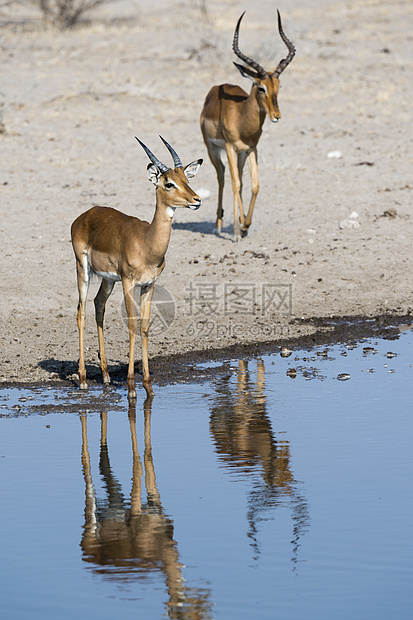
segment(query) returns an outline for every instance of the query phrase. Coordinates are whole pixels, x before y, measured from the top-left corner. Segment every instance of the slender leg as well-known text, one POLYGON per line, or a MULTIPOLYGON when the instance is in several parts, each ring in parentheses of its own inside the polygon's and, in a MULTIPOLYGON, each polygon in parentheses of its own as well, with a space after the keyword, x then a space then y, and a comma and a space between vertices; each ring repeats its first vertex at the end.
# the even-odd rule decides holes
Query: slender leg
POLYGON ((94 300, 95 308, 95 314, 97 326, 99 347, 99 355, 101 371, 102 371, 103 383, 107 384, 110 383, 110 379, 108 371, 107 362, 105 352, 103 328, 103 323, 105 311, 105 307, 107 300, 113 289, 115 282, 103 278, 98 292, 94 300))
POLYGON ((225 169, 224 165, 220 159, 219 161, 217 170, 218 188, 218 205, 217 209, 216 230, 219 234, 221 232, 223 221, 223 197, 225 178, 225 169))
POLYGON ((222 149, 210 144, 206 142, 208 149, 208 153, 211 161, 215 168, 217 176, 218 186, 218 199, 217 214, 216 225, 214 231, 219 234, 221 232, 223 220, 223 197, 225 178, 225 167, 222 161, 221 157, 221 153, 222 149))
POLYGON ((134 295, 134 281, 126 278, 122 280, 125 305, 128 318, 129 340, 129 362, 127 378, 128 390, 128 399, 136 399, 135 381, 134 362, 134 354, 136 335, 138 327, 138 321, 136 315, 134 295))
POLYGON ((148 356, 148 341, 151 304, 154 291, 154 287, 153 285, 149 287, 141 287, 140 308, 140 330, 142 346, 142 356, 143 378, 143 385, 148 396, 154 395, 150 378, 148 356))
POLYGON ((243 172, 244 166, 248 156, 248 152, 246 151, 241 151, 237 153, 238 174, 240 182, 240 186, 239 193, 242 201, 243 182, 242 180, 243 176, 243 172))
POLYGON ((79 299, 77 311, 77 323, 79 334, 79 385, 80 389, 87 389, 85 361, 84 350, 85 309, 89 285, 89 277, 88 260, 86 254, 82 254, 81 259, 78 258, 76 263, 77 273, 77 282, 79 295, 79 299))
POLYGON ((225 144, 228 162, 232 183, 233 198, 234 218, 234 239, 238 240, 240 236, 240 224, 239 220, 241 220, 241 225, 244 226, 244 212, 240 192, 241 184, 238 172, 238 160, 236 150, 228 143, 225 144))
POLYGON ((251 179, 251 186, 252 190, 250 203, 247 215, 245 221, 245 226, 244 230, 241 230, 241 233, 244 237, 247 233, 252 221, 252 217, 259 188, 258 171, 257 158, 257 154, 256 149, 253 149, 248 156, 248 162, 251 179))

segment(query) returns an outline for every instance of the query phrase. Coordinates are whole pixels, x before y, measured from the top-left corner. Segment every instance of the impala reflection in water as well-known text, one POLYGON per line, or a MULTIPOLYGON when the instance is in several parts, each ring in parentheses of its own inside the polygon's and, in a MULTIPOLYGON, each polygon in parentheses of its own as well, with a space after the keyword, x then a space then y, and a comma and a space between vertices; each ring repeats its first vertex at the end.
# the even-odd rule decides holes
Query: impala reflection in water
MULTIPOLYGON (((173 520, 165 513, 157 486, 151 443, 151 398, 147 398, 143 406, 144 424, 144 448, 143 459, 139 456, 135 405, 131 403, 128 411, 132 450, 132 484, 130 498, 126 497, 110 463, 107 428, 107 412, 101 413, 99 470, 107 497, 98 499, 92 479, 92 467, 88 445, 87 414, 81 414, 82 434, 82 461, 85 486, 85 520, 81 545, 84 560, 94 573, 118 582, 143 581, 152 574, 163 574, 166 584, 168 617, 181 619, 212 618, 211 592, 208 588, 190 587, 184 580, 177 542, 174 538, 173 520), (145 481, 146 501, 142 501, 143 477, 145 481)), ((292 561, 298 562, 299 540, 306 530, 309 522, 307 503, 298 490, 298 484, 291 471, 289 441, 276 441, 266 409, 265 378, 264 362, 258 359, 256 372, 250 372, 246 361, 240 360, 234 385, 233 375, 227 375, 218 379, 210 414, 210 431, 216 451, 228 472, 242 472, 242 477, 251 483, 247 510, 248 534, 255 561, 260 553, 258 523, 280 506, 290 506, 293 524, 292 561)))
POLYGON ((231 374, 219 378, 210 417, 210 429, 218 455, 230 472, 241 471, 245 478, 253 478, 253 487, 249 494, 247 519, 249 524, 249 536, 256 560, 259 554, 257 523, 263 519, 263 513, 281 506, 287 505, 291 507, 293 525, 293 563, 298 561, 299 540, 308 528, 309 522, 307 502, 298 489, 298 484, 293 475, 290 464, 290 446, 287 440, 277 441, 274 437, 269 417, 266 410, 265 377, 264 362, 258 358, 256 373, 250 373, 247 361, 239 360, 235 390, 231 374), (260 469, 260 475, 255 474, 260 469))
POLYGON ((175 619, 210 618, 210 593, 208 589, 192 588, 184 583, 177 545, 173 537, 173 521, 164 511, 157 487, 152 453, 150 428, 151 416, 151 399, 147 398, 144 405, 144 446, 143 465, 139 454, 136 427, 136 412, 134 404, 129 405, 129 418, 132 448, 132 486, 129 502, 124 495, 122 489, 111 468, 107 438, 107 412, 101 413, 101 429, 99 470, 106 489, 106 497, 104 501, 97 499, 91 473, 91 464, 88 446, 86 413, 81 415, 82 431, 82 461, 85 484, 85 522, 81 545, 84 561, 90 564, 95 573, 120 581, 143 580, 151 573, 160 573, 164 575, 168 594, 168 617, 175 619), (145 478, 146 502, 142 502, 141 495, 143 474, 145 478))

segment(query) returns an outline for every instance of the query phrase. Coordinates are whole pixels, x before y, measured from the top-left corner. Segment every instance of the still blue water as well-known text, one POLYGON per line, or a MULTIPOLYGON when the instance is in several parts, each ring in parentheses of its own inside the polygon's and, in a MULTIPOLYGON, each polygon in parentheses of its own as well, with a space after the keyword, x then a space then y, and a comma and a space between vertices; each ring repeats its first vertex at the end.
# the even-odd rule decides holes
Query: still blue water
POLYGON ((61 620, 77 618, 193 618, 310 620, 315 619, 410 620, 413 616, 413 407, 413 333, 408 331, 395 340, 370 339, 353 346, 338 345, 246 360, 226 360, 206 382, 155 387, 156 397, 144 406, 142 389, 136 408, 128 409, 125 389, 92 388, 86 397, 75 389, 0 389, 0 614, 5 620, 61 620))

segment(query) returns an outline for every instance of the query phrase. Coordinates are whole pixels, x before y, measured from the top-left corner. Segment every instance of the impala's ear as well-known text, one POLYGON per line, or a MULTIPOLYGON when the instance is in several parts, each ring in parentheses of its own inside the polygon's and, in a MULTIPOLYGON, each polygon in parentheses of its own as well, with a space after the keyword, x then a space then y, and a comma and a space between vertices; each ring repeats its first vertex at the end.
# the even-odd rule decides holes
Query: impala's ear
POLYGON ((192 162, 185 167, 184 170, 185 175, 188 180, 194 177, 198 171, 199 167, 202 165, 203 161, 202 159, 199 159, 192 162))
POLYGON ((149 163, 147 167, 147 175, 149 180, 156 186, 158 185, 159 179, 162 175, 161 171, 159 169, 155 164, 151 163, 149 163))
POLYGON ((247 67, 241 65, 235 62, 233 64, 235 65, 243 77, 250 79, 255 82, 255 80, 259 78, 259 76, 257 72, 247 67))

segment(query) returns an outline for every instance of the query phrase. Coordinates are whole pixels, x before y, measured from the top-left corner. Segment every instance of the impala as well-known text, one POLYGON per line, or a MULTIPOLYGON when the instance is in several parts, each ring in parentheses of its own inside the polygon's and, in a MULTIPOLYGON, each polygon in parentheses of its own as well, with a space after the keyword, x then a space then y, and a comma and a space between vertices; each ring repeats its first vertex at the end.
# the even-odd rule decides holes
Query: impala
POLYGON ((280 36, 288 48, 288 55, 278 65, 274 71, 268 72, 257 62, 243 54, 238 48, 239 28, 245 12, 239 18, 234 34, 233 43, 233 51, 247 66, 234 63, 243 77, 251 79, 253 84, 249 95, 238 85, 223 84, 212 88, 206 97, 200 120, 201 128, 210 159, 216 170, 218 182, 218 206, 215 232, 221 232, 224 211, 222 206, 225 168, 221 155, 225 149, 232 182, 234 217, 234 239, 246 235, 251 224, 254 207, 259 188, 257 157, 257 145, 262 132, 262 127, 267 114, 271 122, 278 122, 281 116, 277 100, 280 75, 295 56, 295 48, 283 32, 280 14, 278 11, 278 27, 280 36), (244 214, 242 199, 242 171, 247 159, 251 178, 251 198, 247 215, 244 214))
POLYGON ((171 235, 172 219, 176 208, 185 207, 195 210, 201 206, 202 201, 189 186, 187 181, 194 177, 202 163, 202 159, 195 160, 184 168, 175 150, 161 137, 173 158, 174 168, 170 168, 164 164, 136 137, 151 161, 147 168, 147 176, 156 187, 156 204, 155 211, 151 224, 109 207, 95 206, 81 215, 73 222, 71 230, 72 243, 76 259, 77 281, 79 296, 77 319, 79 334, 79 377, 81 389, 87 389, 84 349, 85 308, 91 275, 96 274, 103 279, 94 301, 98 336, 100 365, 104 383, 110 382, 104 346, 103 323, 106 303, 117 281, 121 280, 128 319, 129 339, 129 362, 127 378, 129 400, 136 398, 134 364, 134 351, 138 322, 135 309, 134 288, 140 285, 140 329, 142 348, 143 385, 148 396, 153 395, 148 362, 148 339, 151 304, 155 282, 165 267, 165 256, 171 235))

